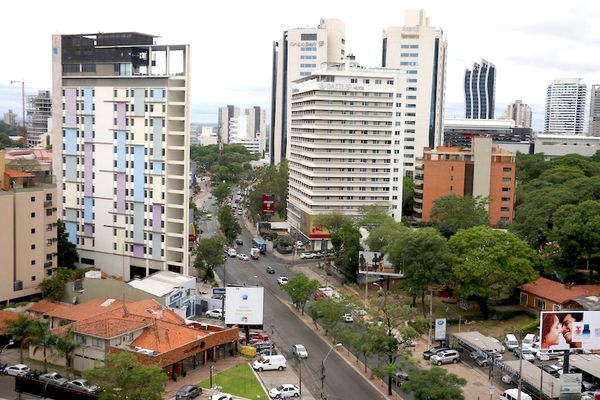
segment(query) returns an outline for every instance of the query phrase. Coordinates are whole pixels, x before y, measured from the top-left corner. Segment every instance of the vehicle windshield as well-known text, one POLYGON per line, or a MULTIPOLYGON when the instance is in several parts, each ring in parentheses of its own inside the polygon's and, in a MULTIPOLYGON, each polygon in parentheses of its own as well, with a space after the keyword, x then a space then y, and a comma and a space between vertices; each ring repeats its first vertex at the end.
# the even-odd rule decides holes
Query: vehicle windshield
POLYGON ((63 378, 60 374, 56 373, 54 376, 55 379, 61 379, 63 378))
POLYGON ((283 391, 284 387, 285 386, 281 385, 276 388, 278 391, 283 391))

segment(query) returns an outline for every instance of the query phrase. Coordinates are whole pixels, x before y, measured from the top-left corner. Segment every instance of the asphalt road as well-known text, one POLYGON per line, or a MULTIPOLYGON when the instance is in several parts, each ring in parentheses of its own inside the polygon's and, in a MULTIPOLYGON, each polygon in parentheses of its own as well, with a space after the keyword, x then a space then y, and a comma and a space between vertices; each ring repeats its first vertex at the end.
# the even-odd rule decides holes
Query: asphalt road
MULTIPOLYGON (((295 344, 304 344, 309 354, 308 359, 302 361, 302 388, 311 392, 315 398, 319 398, 321 391, 321 363, 331 348, 330 344, 324 341, 291 310, 280 299, 290 300, 287 294, 281 290, 275 279, 283 275, 290 277, 294 275, 284 263, 269 255, 261 255, 259 260, 242 261, 235 258, 228 258, 226 262, 226 283, 243 283, 265 287, 264 308, 264 326, 266 331, 273 332, 274 341, 288 360, 289 365, 299 370, 297 363, 291 355, 291 346, 295 344), (276 274, 266 274, 267 265, 273 266, 276 274)), ((360 400, 384 398, 380 392, 374 388, 340 357, 335 350, 330 353, 325 362, 325 375, 323 391, 329 400, 355 399, 360 400)), ((241 222, 243 246, 237 246, 238 252, 249 254, 251 246, 251 236, 241 222)), ((211 220, 201 222, 201 227, 204 231, 204 236, 210 236, 218 232, 215 222, 211 220)), ((208 209, 215 217, 217 208, 212 205, 214 200, 209 199, 199 206, 208 209)), ((216 273, 223 279, 223 268, 219 268, 216 273)))

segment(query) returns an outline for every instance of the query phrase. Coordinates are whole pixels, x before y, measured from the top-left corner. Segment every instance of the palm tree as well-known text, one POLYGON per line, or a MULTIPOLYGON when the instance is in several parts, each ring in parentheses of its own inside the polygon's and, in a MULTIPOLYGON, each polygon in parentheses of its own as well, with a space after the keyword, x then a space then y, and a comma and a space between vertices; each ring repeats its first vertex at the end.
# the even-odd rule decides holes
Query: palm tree
POLYGON ((62 336, 58 336, 54 345, 54 348, 65 358, 67 370, 67 373, 70 374, 72 367, 72 363, 75 350, 81 346, 75 339, 74 334, 72 327, 69 327, 66 333, 62 336))
POLYGON ((23 363, 23 351, 24 347, 30 343, 32 338, 31 335, 31 328, 33 321, 24 315, 19 315, 17 319, 13 320, 6 320, 7 328, 8 332, 12 337, 14 341, 19 343, 20 363, 23 363))
POLYGON ((43 320, 37 320, 32 323, 31 330, 33 337, 31 343, 33 346, 33 354, 37 353, 37 351, 41 349, 43 354, 44 372, 47 372, 47 350, 53 348, 56 342, 57 337, 50 331, 49 326, 47 322, 43 320))

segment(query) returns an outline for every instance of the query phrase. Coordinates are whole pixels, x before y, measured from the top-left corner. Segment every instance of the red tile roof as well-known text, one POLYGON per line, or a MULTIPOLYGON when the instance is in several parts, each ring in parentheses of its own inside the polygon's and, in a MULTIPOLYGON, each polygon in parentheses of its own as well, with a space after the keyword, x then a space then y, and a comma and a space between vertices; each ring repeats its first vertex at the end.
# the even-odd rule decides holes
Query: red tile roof
POLYGON ((6 334, 7 332, 6 328, 8 324, 7 325, 7 321, 12 321, 17 319, 19 315, 18 313, 8 310, 0 310, 0 334, 6 334))
POLYGON ((592 295, 600 295, 600 285, 573 285, 571 286, 545 278, 541 277, 534 282, 525 284, 520 287, 522 291, 530 293, 538 297, 549 300, 556 304, 562 304, 574 297, 592 295))
POLYGON ((72 306, 68 304, 52 302, 44 299, 35 303, 27 309, 29 311, 47 315, 53 316, 55 312, 59 312, 64 311, 72 306))
POLYGON ((130 344, 130 347, 138 347, 155 351, 158 353, 164 353, 172 350, 205 337, 209 336, 209 333, 197 330, 184 326, 158 320, 154 323, 149 324, 148 328, 130 344))

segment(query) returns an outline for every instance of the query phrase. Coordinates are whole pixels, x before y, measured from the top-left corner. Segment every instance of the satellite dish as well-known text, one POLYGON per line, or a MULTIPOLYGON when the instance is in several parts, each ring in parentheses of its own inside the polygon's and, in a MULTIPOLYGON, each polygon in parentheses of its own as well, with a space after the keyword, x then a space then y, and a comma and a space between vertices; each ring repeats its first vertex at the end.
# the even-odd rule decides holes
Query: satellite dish
POLYGON ((72 300, 72 302, 74 305, 77 304, 78 299, 77 296, 74 296, 72 300))

